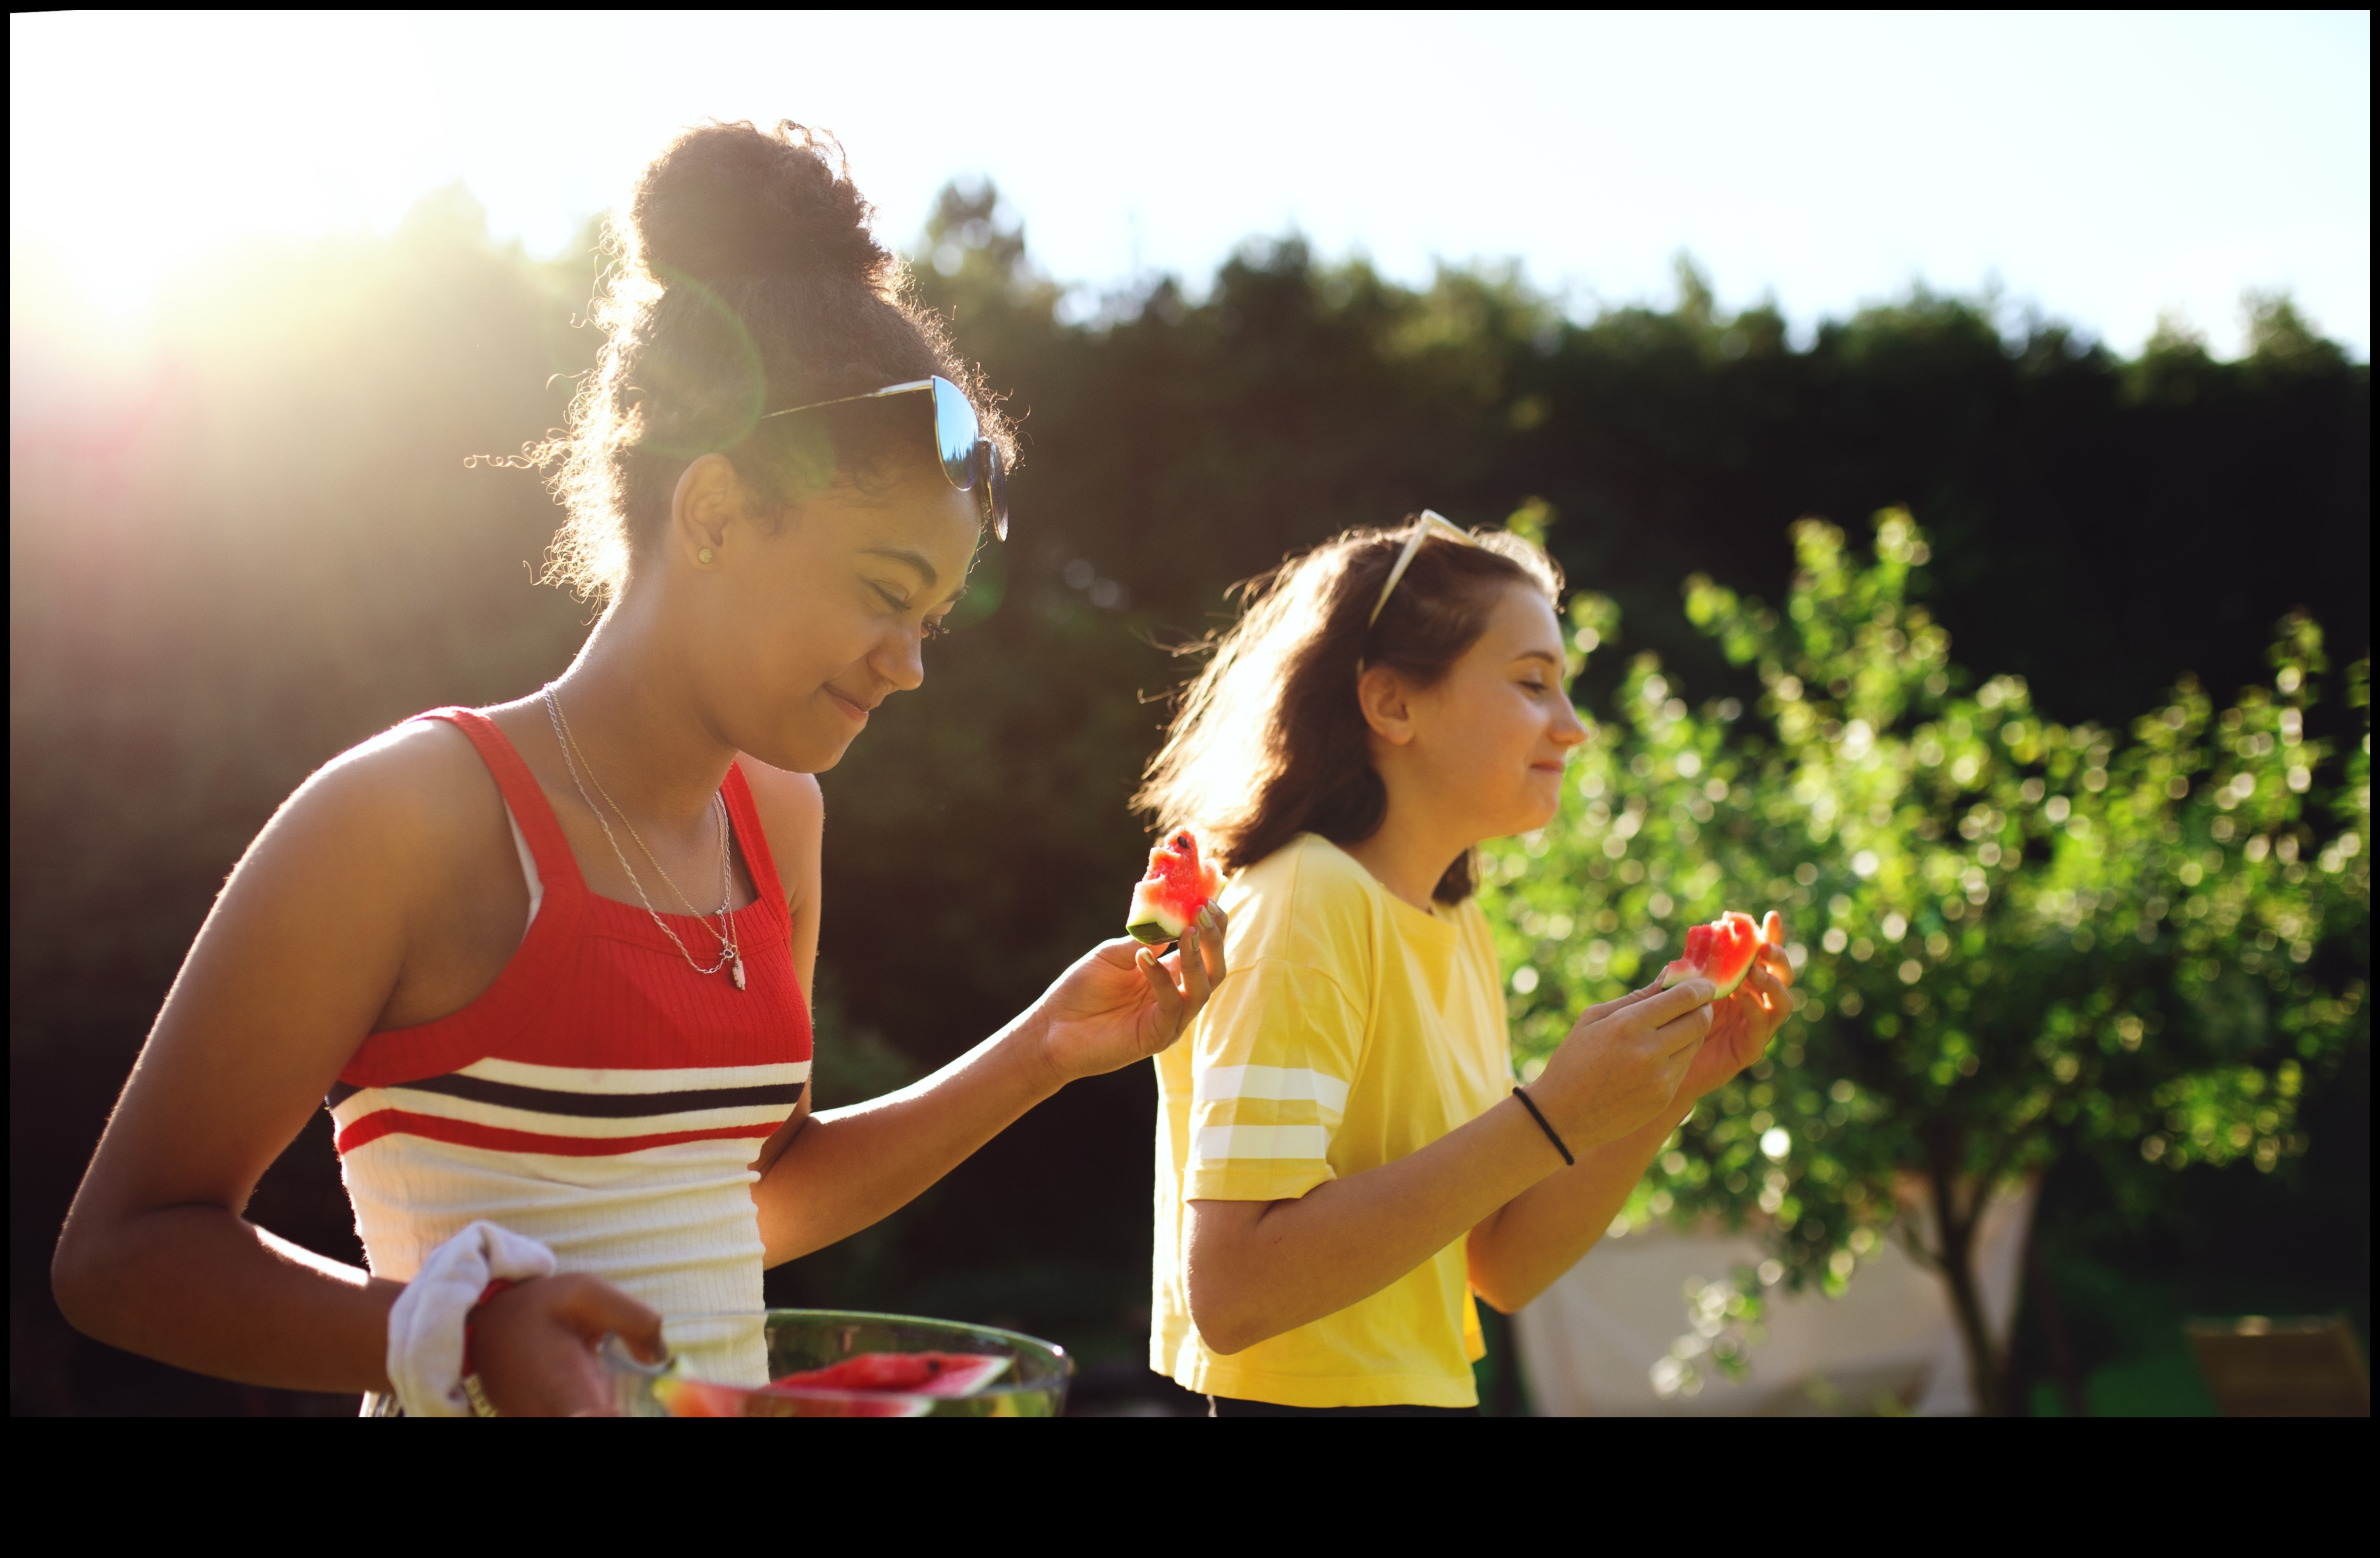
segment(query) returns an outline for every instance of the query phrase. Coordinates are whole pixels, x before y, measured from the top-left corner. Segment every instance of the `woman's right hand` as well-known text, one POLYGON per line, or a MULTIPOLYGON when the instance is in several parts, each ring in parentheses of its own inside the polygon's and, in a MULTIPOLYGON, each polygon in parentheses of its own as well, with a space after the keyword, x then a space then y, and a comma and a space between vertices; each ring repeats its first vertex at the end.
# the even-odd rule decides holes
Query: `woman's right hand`
POLYGON ((1575 1153, 1632 1135, 1670 1106, 1714 1019, 1712 983, 1697 977, 1665 991, 1650 986, 1585 1011, 1527 1091, 1575 1153))
POLYGON ((1229 922, 1220 906, 1208 903, 1184 933, 1174 952, 1162 954, 1126 936, 1104 942, 1076 960, 1040 997, 1030 1015, 1038 1020, 1042 1059, 1053 1089, 1082 1078, 1110 1072, 1163 1051, 1186 1032, 1227 971, 1224 950, 1229 922))
POLYGON ((484 1392, 501 1415, 529 1417, 609 1416, 614 1412, 613 1393, 597 1353, 604 1335, 616 1332, 638 1358, 656 1363, 664 1356, 661 1315, 610 1285, 586 1274, 564 1274, 521 1283, 495 1295, 471 1311, 471 1358, 484 1392))

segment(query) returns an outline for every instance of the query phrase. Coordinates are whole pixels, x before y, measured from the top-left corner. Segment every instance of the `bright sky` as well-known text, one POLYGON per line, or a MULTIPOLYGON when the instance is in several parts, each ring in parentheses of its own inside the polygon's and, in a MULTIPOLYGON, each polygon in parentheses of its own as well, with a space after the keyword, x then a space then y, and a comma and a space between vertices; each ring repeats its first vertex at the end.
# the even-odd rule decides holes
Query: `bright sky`
POLYGON ((840 132, 889 239, 906 247, 946 178, 990 175, 1023 219, 1037 262, 1084 295, 1162 269, 1198 283, 1245 237, 1301 229, 1326 256, 1366 253, 1393 276, 1425 280, 1436 260, 1513 259, 1574 307, 1672 297, 1671 257, 1691 250, 1730 307, 1773 296, 1798 325, 1926 284, 2033 304, 2133 350, 2165 309, 2179 309, 2221 353, 2237 349, 2241 290, 2287 287, 2318 325, 2367 356, 2371 339, 2370 15, 1490 16, 721 15, 676 14, 384 17, 11 15, 11 272, 38 246, 102 303, 135 314, 161 276, 237 235, 388 227, 425 191, 460 179, 488 209, 494 231, 549 252, 617 194, 672 130, 705 117, 799 118, 840 132))

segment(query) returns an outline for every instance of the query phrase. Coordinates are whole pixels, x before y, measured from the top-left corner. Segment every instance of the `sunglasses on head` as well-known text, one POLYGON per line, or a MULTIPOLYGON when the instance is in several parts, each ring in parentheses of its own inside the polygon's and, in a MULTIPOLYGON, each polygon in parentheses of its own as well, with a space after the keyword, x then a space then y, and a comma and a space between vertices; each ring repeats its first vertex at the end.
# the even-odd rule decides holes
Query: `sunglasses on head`
POLYGON ((1367 628, 1376 625, 1392 593, 1402 578, 1423 543, 1434 536, 1465 547, 1476 547, 1479 543, 1472 535, 1433 511, 1424 509, 1414 525, 1414 529, 1392 567, 1367 620, 1367 628))
POLYGON ((964 393, 949 380, 937 376, 765 414, 761 421, 829 406, 923 393, 930 393, 934 439, 941 470, 953 489, 976 493, 978 509, 996 538, 1005 541, 1009 524, 1004 458, 997 446, 983 437, 977 413, 964 393))

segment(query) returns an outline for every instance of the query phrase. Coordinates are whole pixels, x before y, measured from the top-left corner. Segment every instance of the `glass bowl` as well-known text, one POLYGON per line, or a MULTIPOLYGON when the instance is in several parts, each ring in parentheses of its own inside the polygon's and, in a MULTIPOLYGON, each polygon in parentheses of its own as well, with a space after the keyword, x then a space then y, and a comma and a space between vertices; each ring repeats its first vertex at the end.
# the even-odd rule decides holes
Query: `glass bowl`
POLYGON ((670 1318, 663 1326, 673 1357, 662 1365, 647 1365, 630 1357, 615 1338, 607 1338, 603 1353, 620 1414, 632 1417, 1057 1417, 1062 1411, 1074 1365, 1063 1347, 999 1328, 913 1317, 852 1311, 771 1310, 759 1316, 699 1315, 670 1318), (756 1326, 766 1356, 766 1378, 778 1383, 757 1388, 706 1380, 686 1350, 694 1347, 711 1359, 752 1346, 756 1326), (918 1390, 850 1388, 847 1377, 856 1371, 898 1381, 939 1366, 919 1354, 942 1354, 944 1373, 933 1383, 918 1390), (870 1355, 877 1356, 824 1382, 787 1380, 788 1375, 812 1374, 870 1355))

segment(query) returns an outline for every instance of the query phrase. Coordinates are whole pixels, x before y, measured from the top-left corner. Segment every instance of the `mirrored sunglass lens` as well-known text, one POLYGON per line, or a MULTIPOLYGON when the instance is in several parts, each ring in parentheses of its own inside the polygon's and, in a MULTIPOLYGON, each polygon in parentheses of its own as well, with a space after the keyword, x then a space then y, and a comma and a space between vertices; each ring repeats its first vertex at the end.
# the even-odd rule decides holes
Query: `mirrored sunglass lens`
POLYGON ((963 490, 973 485, 975 451, 979 441, 979 426, 974 409, 955 385, 937 376, 932 386, 936 434, 939 454, 946 477, 953 486, 963 490))
POLYGON ((1004 543, 1008 536, 1009 515, 1004 459, 997 447, 986 444, 988 477, 986 485, 985 502, 994 537, 1004 543))

